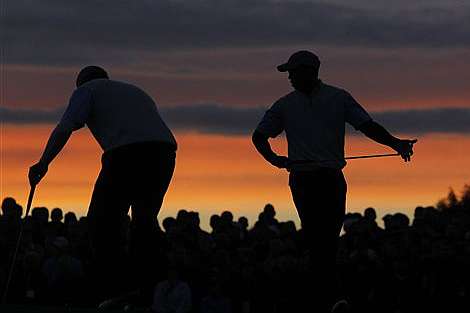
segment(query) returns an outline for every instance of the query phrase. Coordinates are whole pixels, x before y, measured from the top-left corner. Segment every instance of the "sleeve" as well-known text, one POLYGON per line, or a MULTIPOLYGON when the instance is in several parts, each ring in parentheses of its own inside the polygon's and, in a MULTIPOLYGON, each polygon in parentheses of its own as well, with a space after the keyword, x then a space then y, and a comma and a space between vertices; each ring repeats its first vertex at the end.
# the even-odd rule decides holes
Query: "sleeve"
POLYGON ((345 98, 344 102, 345 110, 345 121, 353 126, 356 130, 364 123, 368 121, 373 120, 372 119, 365 109, 347 92, 345 92, 345 98))
POLYGON ((91 110, 92 100, 92 94, 90 89, 81 87, 75 90, 70 99, 68 106, 61 119, 58 125, 59 128, 70 131, 74 131, 79 129, 83 127, 87 121, 91 110))
POLYGON ((284 124, 282 110, 282 104, 281 100, 277 100, 271 107, 271 108, 266 111, 262 119, 255 130, 259 132, 272 138, 274 138, 284 131, 284 124))

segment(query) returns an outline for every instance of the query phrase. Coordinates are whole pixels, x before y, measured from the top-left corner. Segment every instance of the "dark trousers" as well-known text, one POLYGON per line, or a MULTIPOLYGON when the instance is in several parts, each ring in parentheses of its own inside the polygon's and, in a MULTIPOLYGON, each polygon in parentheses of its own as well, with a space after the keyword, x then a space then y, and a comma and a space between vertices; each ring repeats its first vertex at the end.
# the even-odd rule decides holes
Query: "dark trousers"
POLYGON ((307 279, 306 286, 310 290, 305 290, 304 297, 308 297, 307 301, 322 310, 330 309, 334 301, 337 286, 336 259, 339 235, 344 220, 347 185, 341 170, 326 168, 321 168, 315 171, 291 172, 289 178, 289 183, 294 203, 301 221, 302 231, 304 236, 303 240, 310 254, 310 272, 307 279))
POLYGON ((102 155, 102 167, 95 185, 88 212, 89 230, 93 255, 93 275, 94 287, 98 290, 97 296, 101 298, 113 296, 130 288, 129 283, 138 288, 150 288, 157 278, 158 263, 162 263, 162 256, 157 255, 160 248, 158 242, 160 230, 157 221, 157 217, 174 171, 175 163, 175 148, 168 144, 156 142, 142 142, 119 147, 106 152, 102 155), (132 206, 130 228, 128 222, 127 213, 132 206))

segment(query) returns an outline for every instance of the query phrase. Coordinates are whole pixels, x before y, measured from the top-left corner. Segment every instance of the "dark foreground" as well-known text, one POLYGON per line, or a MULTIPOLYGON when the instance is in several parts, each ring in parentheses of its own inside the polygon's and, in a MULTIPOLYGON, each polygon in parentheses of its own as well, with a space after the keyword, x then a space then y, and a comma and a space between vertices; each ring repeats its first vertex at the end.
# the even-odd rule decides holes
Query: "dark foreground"
MULTIPOLYGON (((165 260, 155 266, 159 268, 153 293, 132 312, 145 312, 152 308, 158 312, 169 312, 179 304, 179 312, 244 312, 302 312, 315 306, 313 296, 321 286, 315 286, 315 276, 321 274, 321 268, 313 268, 311 277, 307 275, 309 261, 322 251, 307 251, 302 232, 296 228, 292 221, 280 222, 276 220, 274 207, 267 205, 253 226, 243 216, 236 221, 229 211, 211 217, 211 233, 200 230, 198 213, 182 210, 175 217, 163 220, 158 247, 149 246, 148 249, 158 249, 165 260)), ((383 216, 384 228, 377 226, 375 212, 371 207, 363 213, 347 214, 337 257, 339 289, 338 294, 349 300, 355 312, 470 312, 470 192, 468 187, 460 197, 451 194, 435 207, 417 207, 412 221, 401 213, 383 216)), ((63 218, 58 209, 52 210, 50 218, 47 208, 35 208, 26 222, 24 235, 7 301, 13 305, 0 306, 0 312, 96 312, 96 290, 89 273, 91 254, 87 233, 87 218, 76 219, 73 213, 67 213, 63 218)), ((0 218, 0 285, 3 291, 21 216, 21 207, 10 200, 5 200, 2 206, 3 214, 0 218)), ((133 268, 127 268, 117 275, 123 286, 132 285, 132 276, 126 275, 133 268)), ((127 236, 130 219, 123 221, 123 238, 127 236)))
MULTIPOLYGON (((5 313, 86 313, 103 312, 96 309, 90 308, 77 308, 62 306, 63 307, 43 306, 21 305, 0 305, 0 312, 5 313)), ((149 310, 144 308, 136 309, 127 310, 124 312, 134 313, 138 313, 149 312, 149 310)), ((121 313, 125 310, 119 310, 106 310, 106 312, 111 313, 121 313)))

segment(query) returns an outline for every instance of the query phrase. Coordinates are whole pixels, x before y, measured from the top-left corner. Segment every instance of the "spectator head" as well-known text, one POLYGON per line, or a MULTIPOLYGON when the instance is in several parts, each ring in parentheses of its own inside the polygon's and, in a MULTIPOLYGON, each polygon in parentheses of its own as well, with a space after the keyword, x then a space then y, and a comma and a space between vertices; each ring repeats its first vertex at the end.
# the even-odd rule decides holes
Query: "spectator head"
POLYGON ((247 229, 249 225, 248 223, 248 219, 245 217, 243 216, 239 218, 238 221, 239 226, 244 230, 246 230, 247 229))
POLYGON ((51 221, 56 222, 61 222, 63 218, 63 213, 61 209, 59 208, 53 208, 51 212, 51 221))
POLYGON ((365 220, 371 221, 371 222, 376 220, 377 215, 375 209, 371 207, 367 208, 366 208, 364 212, 364 217, 367 219, 365 220))
POLYGON ((177 223, 176 219, 172 217, 167 217, 163 220, 162 225, 166 233, 171 232, 176 227, 177 223))
POLYGON ((419 206, 415 208, 414 213, 414 219, 423 219, 425 215, 425 211, 424 207, 420 206, 419 206))
POLYGON ((221 219, 219 215, 215 214, 210 217, 210 225, 213 231, 218 231, 220 226, 220 221, 221 219))
POLYGON ((257 224, 260 225, 266 225, 267 219, 265 212, 263 211, 264 212, 260 212, 258 216, 257 224))
POLYGON ((280 231, 281 237, 290 237, 295 235, 296 231, 296 226, 294 222, 292 221, 288 221, 280 223, 280 231))
POLYGON ((102 68, 98 66, 87 66, 83 68, 82 68, 78 75, 77 74, 76 83, 76 87, 79 87, 84 84, 92 80, 97 79, 109 79, 109 77, 106 71, 102 68))
POLYGON ((83 216, 79 218, 78 223, 81 225, 86 225, 88 224, 88 220, 87 216, 83 216))
POLYGON ((21 217, 23 214, 23 207, 19 204, 17 203, 15 207, 16 215, 18 218, 22 218, 21 217))
POLYGON ((178 225, 183 226, 183 227, 187 225, 188 221, 188 217, 189 213, 187 210, 183 209, 179 210, 176 217, 176 222, 177 220, 178 225))
POLYGON ((73 225, 78 223, 77 217, 76 216, 74 212, 67 212, 64 217, 64 224, 67 225, 73 225))
POLYGON ((268 203, 269 204, 266 204, 263 210, 263 212, 265 216, 268 220, 273 220, 276 214, 274 206, 272 204, 268 203))
MULTIPOLYGON (((18 205, 15 199, 11 197, 7 197, 3 199, 1 207, 2 211, 2 214, 6 217, 18 217, 18 209, 18 205)), ((21 214, 19 215, 20 217, 21 215, 21 214)))
POLYGON ((362 215, 359 213, 349 213, 345 215, 344 220, 343 226, 344 230, 346 233, 350 233, 352 231, 353 227, 353 225, 360 221, 362 219, 362 215))
POLYGON ((394 226, 400 229, 403 229, 408 227, 410 222, 409 218, 404 214, 402 213, 397 213, 392 216, 392 219, 394 226))
POLYGON ((200 219, 199 214, 198 212, 191 211, 188 215, 189 222, 191 226, 191 228, 196 229, 198 229, 200 226, 200 219))
POLYGON ((36 207, 32 209, 31 214, 32 217, 34 221, 43 224, 47 223, 49 219, 49 212, 47 208, 45 207, 36 207))
POLYGON ((226 211, 222 212, 221 216, 221 220, 226 224, 228 224, 232 223, 234 218, 232 213, 229 211, 226 211))
POLYGON ((386 230, 390 230, 392 227, 392 215, 388 214, 386 214, 382 219, 384 223, 384 226, 386 230))

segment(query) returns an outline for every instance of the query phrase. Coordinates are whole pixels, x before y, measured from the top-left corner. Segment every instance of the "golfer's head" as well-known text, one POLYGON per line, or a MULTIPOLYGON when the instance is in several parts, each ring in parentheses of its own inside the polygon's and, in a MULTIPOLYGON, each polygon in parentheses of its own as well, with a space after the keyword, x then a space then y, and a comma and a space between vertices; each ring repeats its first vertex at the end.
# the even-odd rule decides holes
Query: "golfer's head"
POLYGON ((285 63, 278 66, 277 69, 281 72, 288 72, 289 76, 288 77, 290 81, 292 86, 297 90, 305 92, 310 92, 318 79, 319 68, 320 66, 320 61, 318 57, 310 51, 303 50, 297 52, 290 56, 289 60, 285 63))
POLYGON ((81 70, 77 76, 76 82, 76 86, 79 87, 85 83, 92 80, 97 79, 109 79, 109 77, 106 71, 102 68, 98 66, 87 66, 82 69, 81 70))

